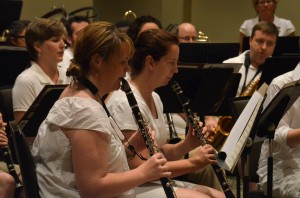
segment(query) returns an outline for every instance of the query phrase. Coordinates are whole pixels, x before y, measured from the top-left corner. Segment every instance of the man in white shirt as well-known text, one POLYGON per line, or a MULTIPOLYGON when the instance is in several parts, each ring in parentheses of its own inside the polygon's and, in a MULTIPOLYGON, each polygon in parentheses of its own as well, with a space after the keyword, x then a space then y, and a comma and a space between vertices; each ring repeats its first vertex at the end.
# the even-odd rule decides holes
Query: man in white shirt
MULTIPOLYGON (((300 134, 300 110, 299 112, 300 104, 300 100, 299 97, 282 118, 279 123, 276 129, 272 148, 273 148, 273 188, 272 195, 275 197, 289 197, 293 198, 300 197, 300 192, 299 188, 300 180, 299 176, 300 172, 300 134)), ((265 101, 264 108, 271 101, 280 90, 286 84, 300 79, 300 62, 293 71, 291 71, 274 78, 267 90, 267 97, 265 101)), ((269 141, 265 140, 262 146, 257 174, 259 175, 259 187, 265 194, 267 191, 267 181, 269 146, 269 141)))
POLYGON ((67 32, 66 42, 68 43, 68 47, 66 48, 64 52, 63 61, 58 64, 59 65, 64 69, 67 70, 68 66, 69 67, 71 59, 73 59, 73 52, 78 33, 85 27, 89 25, 90 23, 87 17, 81 16, 72 16, 74 17, 70 17, 65 24, 65 25, 67 32))
POLYGON ((246 90, 248 85, 256 80, 260 77, 262 69, 261 65, 263 65, 265 61, 268 57, 271 57, 273 53, 275 48, 278 35, 278 29, 273 23, 269 22, 261 21, 254 26, 252 33, 249 39, 250 50, 248 50, 236 57, 225 60, 223 63, 243 63, 243 64, 239 71, 242 75, 237 92, 237 96, 240 96, 241 93, 246 90))

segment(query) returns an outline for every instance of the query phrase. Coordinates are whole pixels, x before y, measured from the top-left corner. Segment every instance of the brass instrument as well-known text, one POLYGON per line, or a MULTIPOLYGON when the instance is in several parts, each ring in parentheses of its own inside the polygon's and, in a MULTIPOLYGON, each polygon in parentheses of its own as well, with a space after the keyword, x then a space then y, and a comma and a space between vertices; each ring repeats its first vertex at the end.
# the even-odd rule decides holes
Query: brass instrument
MULTIPOLYGON (((216 150, 220 150, 224 143, 232 128, 234 124, 233 120, 231 116, 221 116, 219 119, 217 127, 213 130, 211 134, 208 138, 208 140, 211 144, 216 150)), ((258 88, 261 77, 262 72, 260 72, 248 85, 240 95, 240 97, 252 96, 252 95, 258 88)))
POLYGON ((199 31, 197 37, 197 42, 209 42, 208 36, 204 33, 201 31, 199 31))
POLYGON ((124 15, 123 20, 127 20, 128 17, 131 16, 133 17, 133 20, 132 21, 136 19, 137 17, 135 13, 131 10, 129 10, 125 12, 124 15))
POLYGON ((9 30, 7 29, 5 29, 2 33, 1 38, 0 36, 0 40, 1 44, 2 42, 6 42, 7 40, 7 35, 9 34, 9 30))

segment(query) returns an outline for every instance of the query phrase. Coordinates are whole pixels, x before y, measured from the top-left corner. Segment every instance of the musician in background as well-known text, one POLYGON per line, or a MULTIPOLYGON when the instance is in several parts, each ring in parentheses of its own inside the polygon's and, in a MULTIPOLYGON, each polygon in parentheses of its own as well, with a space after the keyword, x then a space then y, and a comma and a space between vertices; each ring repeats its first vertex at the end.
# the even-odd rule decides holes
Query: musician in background
POLYGON ((144 15, 137 17, 129 27, 128 31, 127 32, 128 35, 132 40, 134 43, 140 33, 146 30, 153 29, 162 29, 162 26, 160 21, 154 17, 150 15, 144 15))
POLYGON ((272 56, 275 48, 278 35, 278 29, 273 23, 269 22, 261 21, 254 26, 249 40, 250 49, 244 52, 236 57, 225 60, 223 63, 242 63, 243 65, 238 72, 242 74, 238 89, 236 96, 240 96, 243 91, 245 91, 250 83, 255 83, 258 85, 260 78, 262 70, 262 66, 267 58, 272 56))
MULTIPOLYGON (((8 172, 6 163, 4 161, 0 161, 0 197, 3 198, 12 198, 14 197, 15 187, 15 183, 14 179, 8 172)), ((0 115, 0 146, 7 146, 8 144, 8 139, 6 135, 5 129, 6 125, 3 121, 1 112, 0 115)))
POLYGON ((53 19, 42 19, 37 19, 31 22, 28 27, 25 35, 26 47, 30 55, 32 61, 32 65, 18 76, 16 80, 12 91, 14 115, 16 122, 19 122, 22 117, 29 108, 46 84, 64 84, 68 83, 68 79, 66 77, 66 71, 57 64, 63 60, 64 50, 65 46, 63 38, 66 33, 65 28, 61 22, 53 19))
MULTIPOLYGON (((296 198, 300 197, 300 189, 299 191, 300 179, 299 177, 300 173, 300 123, 300 97, 295 102, 282 118, 279 123, 276 129, 272 148, 273 148, 273 191, 272 193, 273 197, 283 197, 296 198)), ((281 75, 273 79, 267 90, 267 96, 264 107, 270 102, 283 86, 289 83, 300 79, 300 62, 294 70, 281 75)), ((267 182, 269 147, 269 141, 265 140, 262 146, 259 162, 259 167, 257 172, 259 176, 258 188, 262 190, 266 195, 267 191, 267 182)))
POLYGON ((69 18, 68 19, 64 25, 65 25, 67 32, 66 41, 68 45, 67 46, 64 51, 63 61, 57 64, 59 65, 66 70, 69 66, 73 57, 74 48, 77 37, 79 33, 82 29, 90 24, 90 22, 87 17, 83 16, 73 16, 69 18))
POLYGON ((258 15, 254 18, 245 20, 241 26, 239 31, 240 33, 239 44, 240 42, 240 53, 242 53, 243 45, 243 40, 245 36, 250 37, 253 28, 258 22, 263 21, 267 21, 272 23, 276 26, 279 31, 279 36, 295 36, 295 28, 291 21, 286 19, 280 18, 275 15, 275 11, 279 0, 252 0, 252 4, 257 14, 258 15))
MULTIPOLYGON (((153 91, 158 87, 166 85, 174 74, 178 72, 177 62, 179 54, 178 39, 175 35, 160 29, 148 30, 140 33, 135 43, 135 49, 131 65, 131 76, 129 83, 138 103, 139 107, 144 118, 149 125, 155 132, 155 140, 159 148, 168 160, 167 165, 172 173, 172 177, 174 177, 199 170, 212 163, 216 163, 215 155, 215 151, 213 147, 209 145, 201 146, 194 155, 187 159, 181 159, 185 154, 199 146, 200 142, 194 135, 191 127, 185 139, 176 144, 167 144, 168 133, 166 130, 162 103, 158 95, 153 91)), ((124 91, 119 90, 112 93, 107 102, 107 106, 110 112, 118 124, 124 135, 129 138, 136 132, 137 126, 133 116, 124 91)), ((175 185, 198 191, 200 196, 200 194, 212 197, 224 197, 224 193, 205 186, 192 184, 186 182, 176 181, 175 185)), ((145 162, 136 155, 132 155, 129 161, 131 169, 138 167, 145 162)), ((148 152, 146 148, 141 152, 142 156, 148 158, 148 152)))
POLYGON ((194 25, 190 23, 186 22, 179 24, 177 30, 177 35, 180 43, 192 43, 197 42, 197 31, 194 25))
POLYGON ((7 38, 7 42, 6 44, 10 46, 23 47, 25 48, 26 47, 25 36, 26 31, 28 24, 29 26, 30 21, 26 20, 16 20, 18 21, 14 21, 8 28, 9 34, 8 32, 7 38))

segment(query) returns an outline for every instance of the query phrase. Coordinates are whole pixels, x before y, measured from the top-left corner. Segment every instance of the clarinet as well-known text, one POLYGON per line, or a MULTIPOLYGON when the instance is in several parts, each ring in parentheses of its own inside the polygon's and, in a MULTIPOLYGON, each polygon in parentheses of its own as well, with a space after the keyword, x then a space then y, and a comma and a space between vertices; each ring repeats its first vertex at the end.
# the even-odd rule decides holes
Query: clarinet
MULTIPOLYGON (((207 143, 202 133, 202 129, 199 125, 199 119, 195 116, 190 107, 189 99, 185 96, 179 84, 175 81, 170 81, 170 84, 172 89, 176 94, 180 103, 181 103, 184 112, 188 118, 188 120, 192 125, 197 137, 200 141, 201 145, 203 145, 207 144, 207 143)), ((235 198, 234 194, 232 192, 229 187, 228 183, 225 178, 221 169, 218 165, 213 164, 211 165, 221 185, 223 191, 224 191, 226 198, 235 198)))
MULTIPOLYGON (((20 191, 23 186, 19 179, 19 178, 16 172, 14 167, 14 163, 12 157, 10 149, 8 145, 4 145, 6 146, 1 146, 1 150, 4 158, 4 160, 7 166, 9 174, 14 178, 15 182, 16 193, 20 191)), ((1 128, 4 132, 5 131, 5 127, 4 126, 1 128)))
POLYGON ((169 139, 168 143, 173 144, 175 144, 181 141, 181 139, 178 135, 175 128, 173 121, 173 119, 171 113, 166 113, 167 122, 169 127, 170 141, 169 139))
MULTIPOLYGON (((150 155, 151 156, 160 151, 154 146, 154 142, 149 133, 149 130, 146 123, 143 118, 136 100, 132 91, 128 83, 125 79, 122 79, 122 81, 121 90, 125 92, 134 117, 137 123, 139 130, 141 133, 145 143, 150 155)), ((167 198, 175 198, 176 196, 175 192, 173 188, 171 179, 166 177, 162 177, 164 178, 160 178, 160 181, 166 194, 167 198)))

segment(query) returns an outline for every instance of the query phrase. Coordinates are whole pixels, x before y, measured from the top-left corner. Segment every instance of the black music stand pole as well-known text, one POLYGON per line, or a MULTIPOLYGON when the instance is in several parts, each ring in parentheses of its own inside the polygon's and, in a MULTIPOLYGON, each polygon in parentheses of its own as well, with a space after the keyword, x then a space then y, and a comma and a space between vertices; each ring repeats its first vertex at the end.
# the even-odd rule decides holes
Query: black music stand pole
POLYGON ((299 97, 300 95, 300 80, 290 83, 289 85, 282 88, 268 105, 264 111, 263 111, 258 124, 258 128, 257 135, 260 137, 268 137, 269 141, 269 149, 268 164, 267 187, 267 197, 272 198, 272 190, 273 184, 272 186, 273 174, 273 143, 275 131, 279 122, 283 116, 286 112, 299 97))

